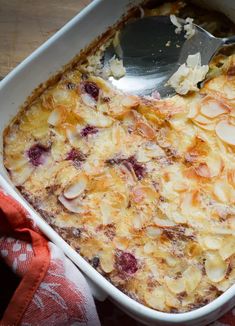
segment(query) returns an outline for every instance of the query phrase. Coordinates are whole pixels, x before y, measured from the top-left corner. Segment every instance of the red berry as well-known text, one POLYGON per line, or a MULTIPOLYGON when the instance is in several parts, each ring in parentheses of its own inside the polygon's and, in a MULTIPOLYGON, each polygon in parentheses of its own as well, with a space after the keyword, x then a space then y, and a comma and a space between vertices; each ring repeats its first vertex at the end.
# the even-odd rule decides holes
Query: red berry
POLYGON ((122 252, 121 254, 117 256, 117 265, 120 272, 128 273, 129 274, 133 274, 138 270, 137 261, 133 254, 125 252, 122 252))
POLYGON ((130 169, 130 165, 131 165, 138 179, 139 180, 140 180, 144 177, 145 171, 144 165, 143 167, 139 162, 138 163, 135 157, 133 156, 130 157, 123 162, 124 165, 129 169, 130 169))
POLYGON ((99 93, 99 89, 97 85, 95 83, 91 82, 85 82, 84 84, 84 88, 85 92, 89 94, 91 96, 97 101, 98 99, 99 93))
POLYGON ((81 134, 82 137, 85 137, 92 134, 96 134, 98 131, 98 129, 97 128, 93 126, 87 125, 86 127, 82 129, 80 134, 81 134))
POLYGON ((68 153, 68 154, 66 158, 66 160, 70 160, 73 161, 74 166, 78 168, 81 166, 81 162, 84 162, 86 160, 86 156, 80 151, 74 148, 68 153))
POLYGON ((46 154, 48 153, 48 148, 40 144, 35 144, 29 149, 27 154, 28 154, 29 159, 33 166, 38 166, 44 163, 46 154))

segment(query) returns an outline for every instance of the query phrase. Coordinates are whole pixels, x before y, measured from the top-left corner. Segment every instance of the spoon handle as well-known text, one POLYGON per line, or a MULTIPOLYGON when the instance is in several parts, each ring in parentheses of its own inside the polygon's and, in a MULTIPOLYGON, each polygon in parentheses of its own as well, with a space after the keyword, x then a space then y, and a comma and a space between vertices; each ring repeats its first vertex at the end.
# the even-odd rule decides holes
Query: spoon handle
POLYGON ((223 44, 226 45, 230 45, 235 44, 235 36, 230 36, 232 37, 224 38, 223 39, 223 44))

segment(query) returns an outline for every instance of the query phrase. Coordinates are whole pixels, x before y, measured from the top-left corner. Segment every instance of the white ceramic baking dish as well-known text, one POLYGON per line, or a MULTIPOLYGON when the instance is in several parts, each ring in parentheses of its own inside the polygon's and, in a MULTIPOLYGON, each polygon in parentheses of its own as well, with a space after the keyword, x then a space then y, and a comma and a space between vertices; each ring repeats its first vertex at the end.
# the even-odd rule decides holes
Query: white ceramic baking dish
MULTIPOLYGON (((67 63, 87 45, 111 26, 117 22, 130 6, 139 4, 143 0, 95 0, 68 23, 58 32, 26 59, 7 76, 4 80, 0 82, 0 122, 1 142, 2 144, 2 133, 11 118, 17 113, 18 109, 24 102, 28 95, 40 84, 56 73, 61 67, 67 63)), ((142 322, 147 325, 192 325, 196 326, 205 325, 217 319, 235 305, 235 285, 214 301, 203 307, 187 313, 173 314, 158 312, 144 306, 138 303, 121 292, 111 284, 93 268, 60 237, 32 208, 22 197, 13 186, 2 164, 2 151, 0 151, 0 186, 3 187, 26 208, 42 231, 47 235, 49 239, 59 246, 65 253, 80 269, 85 275, 90 283, 94 296, 102 300, 108 297, 117 305, 133 318, 142 322)), ((209 0, 203 2, 210 3, 231 16, 235 19, 235 2, 227 0, 209 0)))

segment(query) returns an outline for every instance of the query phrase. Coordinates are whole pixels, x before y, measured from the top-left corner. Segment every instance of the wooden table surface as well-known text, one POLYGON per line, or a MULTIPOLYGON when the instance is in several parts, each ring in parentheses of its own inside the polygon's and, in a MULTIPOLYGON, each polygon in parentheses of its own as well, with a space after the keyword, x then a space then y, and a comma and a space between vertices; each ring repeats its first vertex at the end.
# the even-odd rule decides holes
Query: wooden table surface
POLYGON ((59 29, 82 9, 93 0, 0 0, 0 80, 18 64, 38 47, 59 29))

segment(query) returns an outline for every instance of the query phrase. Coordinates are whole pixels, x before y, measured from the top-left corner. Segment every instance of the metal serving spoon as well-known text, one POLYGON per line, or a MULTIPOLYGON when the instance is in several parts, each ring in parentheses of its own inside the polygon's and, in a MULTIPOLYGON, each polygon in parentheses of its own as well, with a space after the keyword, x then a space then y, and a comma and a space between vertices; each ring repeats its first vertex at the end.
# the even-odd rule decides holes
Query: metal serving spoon
MULTIPOLYGON (((175 93, 173 89, 165 85, 168 80, 178 68, 181 64, 185 63, 189 54, 201 53, 202 65, 208 64, 211 59, 220 48, 225 45, 235 44, 235 36, 224 38, 217 38, 202 28, 194 24, 193 25, 196 30, 194 36, 187 40, 185 37, 185 30, 178 34, 175 33, 176 26, 173 25, 169 16, 158 16, 156 17, 146 17, 127 24, 120 33, 118 46, 111 45, 106 50, 104 58, 105 64, 114 55, 123 60, 124 66, 126 69, 126 75, 119 79, 110 78, 111 82, 118 88, 123 91, 139 95, 150 95, 153 91, 157 90, 162 97, 168 96, 175 93)), ((184 22, 182 19, 178 21, 184 22)))

